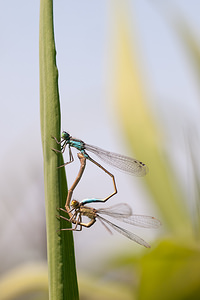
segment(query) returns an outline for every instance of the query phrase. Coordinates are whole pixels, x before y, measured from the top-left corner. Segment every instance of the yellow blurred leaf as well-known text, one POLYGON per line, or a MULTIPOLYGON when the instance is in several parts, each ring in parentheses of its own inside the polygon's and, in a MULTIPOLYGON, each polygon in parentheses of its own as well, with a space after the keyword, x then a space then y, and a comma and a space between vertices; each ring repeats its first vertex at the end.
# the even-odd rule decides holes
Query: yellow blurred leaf
POLYGON ((194 299, 194 300, 199 299, 200 291, 200 250, 198 246, 187 241, 167 240, 163 240, 154 250, 142 258, 141 262, 142 274, 139 290, 139 295, 138 299, 168 300, 169 299, 173 300, 194 299))
MULTIPOLYGON (((154 117, 146 100, 146 84, 141 79, 140 71, 142 58, 137 54, 137 42, 131 39, 130 29, 128 25, 129 16, 128 9, 125 9, 126 2, 120 2, 121 6, 114 10, 116 14, 116 38, 114 48, 114 84, 113 86, 114 96, 117 101, 119 116, 123 126, 125 135, 134 153, 135 157, 148 165, 150 170, 149 174, 146 177, 146 182, 149 190, 155 202, 160 209, 161 217, 158 216, 171 232, 179 235, 182 234, 191 236, 192 228, 189 213, 186 208, 184 195, 178 187, 178 183, 168 162, 161 151, 165 138, 160 125, 154 117)), ((119 5, 119 2, 115 2, 115 5, 119 5)))

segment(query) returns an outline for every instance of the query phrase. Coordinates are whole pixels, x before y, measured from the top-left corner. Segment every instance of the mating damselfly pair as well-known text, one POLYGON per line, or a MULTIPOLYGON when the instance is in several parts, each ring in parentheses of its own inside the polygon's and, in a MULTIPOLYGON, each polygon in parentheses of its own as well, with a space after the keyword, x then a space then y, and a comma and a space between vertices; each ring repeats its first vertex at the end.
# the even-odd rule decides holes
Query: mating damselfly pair
POLYGON ((69 215, 69 219, 61 215, 60 218, 61 218, 76 225, 74 228, 61 228, 61 230, 68 230, 81 231, 83 227, 90 227, 95 223, 97 218, 105 226, 107 230, 111 232, 108 225, 123 235, 139 244, 149 248, 151 246, 141 238, 133 233, 121 227, 102 217, 102 214, 112 217, 120 221, 136 226, 147 228, 157 228, 161 225, 160 221, 150 216, 132 214, 132 211, 129 205, 123 203, 107 208, 96 209, 91 207, 85 206, 86 204, 94 202, 105 202, 117 192, 114 175, 112 174, 88 155, 86 150, 93 152, 103 160, 116 167, 131 174, 141 176, 145 175, 148 169, 147 169, 146 165, 139 161, 131 158, 114 153, 106 151, 100 148, 86 144, 82 141, 71 137, 67 132, 63 132, 61 141, 59 142, 54 138, 58 144, 61 144, 61 150, 52 149, 58 152, 64 152, 68 144, 69 148, 69 154, 70 160, 66 163, 63 166, 73 161, 73 156, 71 151, 71 147, 74 147, 79 150, 78 157, 80 159, 81 165, 77 178, 69 190, 65 206, 65 209, 60 208, 60 210, 65 212, 69 215), (99 167, 112 177, 114 185, 115 191, 110 195, 104 199, 93 198, 91 199, 85 199, 80 202, 75 200, 71 200, 74 189, 80 180, 84 171, 86 163, 86 159, 88 159, 99 167), (87 223, 83 222, 83 217, 87 217, 91 220, 87 223))

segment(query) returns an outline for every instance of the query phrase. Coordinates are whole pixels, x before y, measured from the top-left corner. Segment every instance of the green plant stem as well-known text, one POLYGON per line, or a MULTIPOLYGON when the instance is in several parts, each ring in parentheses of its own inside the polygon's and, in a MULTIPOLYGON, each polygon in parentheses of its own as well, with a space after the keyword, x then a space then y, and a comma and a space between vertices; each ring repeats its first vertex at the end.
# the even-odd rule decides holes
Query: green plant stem
MULTIPOLYGON (((74 300, 79 299, 75 265, 74 248, 72 232, 59 233, 59 229, 64 225, 55 217, 60 213, 56 210, 60 207, 64 207, 67 195, 67 186, 65 172, 64 168, 56 168, 64 162, 61 154, 56 154, 51 148, 59 147, 50 136, 60 137, 60 107, 58 85, 58 72, 56 64, 56 56, 53 23, 53 0, 41 0, 40 7, 40 37, 39 44, 40 66, 40 102, 41 124, 41 132, 44 161, 44 175, 45 197, 46 213, 47 235, 48 272, 49 276, 49 299, 55 300, 67 299, 74 300)), ((71 224, 64 224, 65 228, 71 224)))

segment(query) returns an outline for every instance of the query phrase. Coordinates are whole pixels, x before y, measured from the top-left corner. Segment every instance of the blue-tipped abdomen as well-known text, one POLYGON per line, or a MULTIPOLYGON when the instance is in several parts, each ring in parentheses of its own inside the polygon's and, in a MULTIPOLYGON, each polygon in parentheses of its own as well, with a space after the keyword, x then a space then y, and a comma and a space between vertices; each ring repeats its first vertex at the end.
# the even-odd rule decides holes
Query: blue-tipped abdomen
POLYGON ((95 202, 102 202, 102 199, 96 198, 93 198, 89 199, 84 199, 81 201, 80 202, 81 205, 83 205, 95 202))

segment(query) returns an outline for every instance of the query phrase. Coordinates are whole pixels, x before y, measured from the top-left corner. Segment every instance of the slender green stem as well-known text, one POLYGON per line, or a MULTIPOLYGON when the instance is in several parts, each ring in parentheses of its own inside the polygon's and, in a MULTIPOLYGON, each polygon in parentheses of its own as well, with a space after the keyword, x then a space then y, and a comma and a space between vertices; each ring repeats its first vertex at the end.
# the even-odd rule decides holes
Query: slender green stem
POLYGON ((65 172, 64 168, 56 168, 63 163, 62 155, 54 152, 51 148, 59 147, 51 137, 52 136, 60 137, 60 107, 58 87, 58 72, 56 64, 56 56, 53 25, 53 0, 41 0, 40 7, 40 44, 39 48, 40 54, 40 102, 41 124, 41 132, 44 161, 44 175, 45 197, 46 212, 47 234, 47 247, 48 259, 49 281, 49 300, 58 300, 67 299, 74 300, 78 299, 78 291, 76 273, 74 251, 73 237, 71 232, 60 233, 59 230, 63 224, 56 218, 58 207, 64 207, 67 195, 67 186, 65 172))

